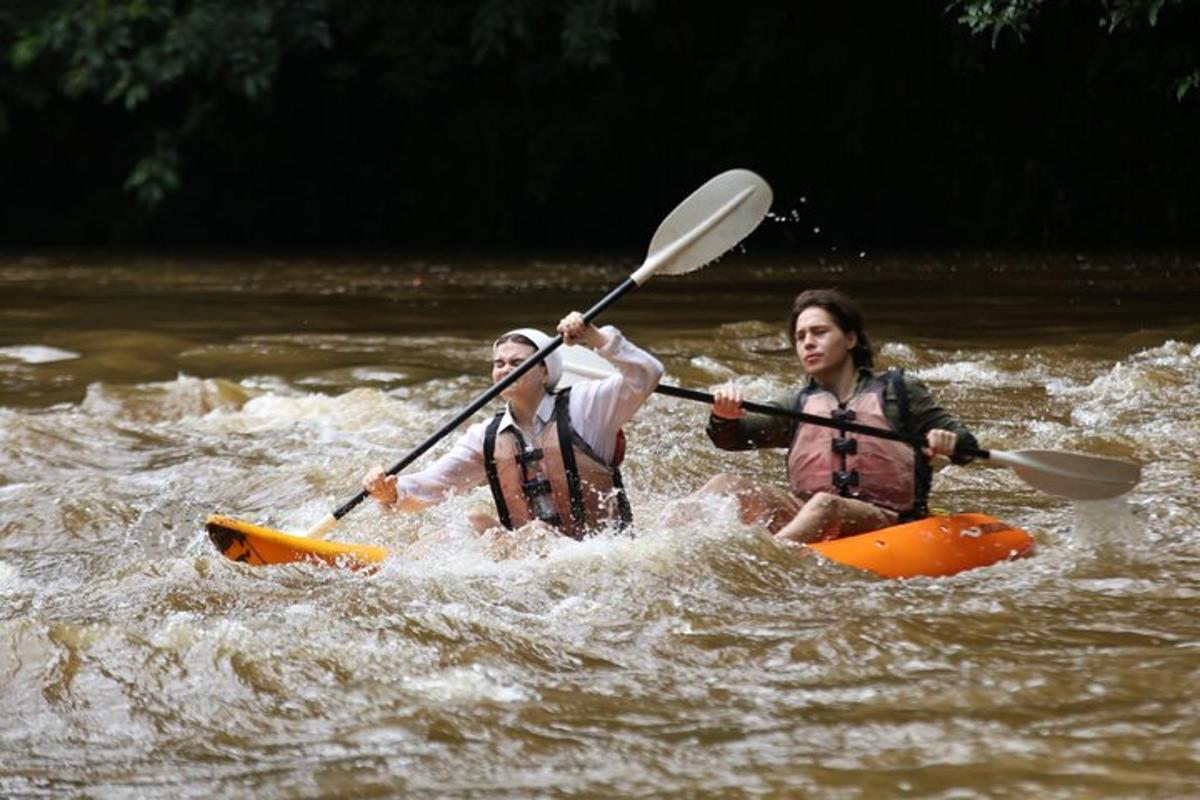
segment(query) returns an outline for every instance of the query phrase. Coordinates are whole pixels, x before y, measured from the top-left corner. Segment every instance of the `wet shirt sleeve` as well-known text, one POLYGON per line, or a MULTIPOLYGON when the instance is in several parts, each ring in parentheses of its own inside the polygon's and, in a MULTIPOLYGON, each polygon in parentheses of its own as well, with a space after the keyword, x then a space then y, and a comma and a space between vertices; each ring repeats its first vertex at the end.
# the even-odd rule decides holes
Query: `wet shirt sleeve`
MULTIPOLYGON (((787 418, 751 413, 740 419, 726 419, 710 414, 706 432, 713 443, 720 449, 732 451, 740 451, 778 447, 783 448, 789 447, 795 434, 795 422, 787 418)), ((769 404, 784 409, 794 408, 795 396, 772 400, 769 404)))
POLYGON ((663 365, 658 359, 633 344, 614 326, 606 326, 600 330, 608 337, 608 345, 595 351, 617 368, 619 373, 602 380, 581 382, 572 387, 570 397, 571 422, 576 431, 598 455, 609 462, 615 454, 617 433, 632 417, 653 392, 663 373, 663 365))
POLYGON ((451 450, 424 469, 417 472, 398 475, 397 490, 428 504, 439 503, 453 495, 465 492, 486 482, 486 473, 483 461, 483 445, 484 433, 488 422, 473 424, 455 444, 451 450))
MULTIPOLYGON (((920 379, 906 373, 903 377, 909 399, 910 413, 914 432, 923 435, 934 429, 942 429, 956 433, 964 444, 971 447, 978 447, 977 442, 969 429, 952 414, 940 406, 929 389, 920 379)), ((899 409, 893 407, 895 403, 889 403, 888 413, 889 419, 897 429, 901 429, 899 409)), ((962 459, 956 457, 952 459, 957 463, 962 463, 962 459)))

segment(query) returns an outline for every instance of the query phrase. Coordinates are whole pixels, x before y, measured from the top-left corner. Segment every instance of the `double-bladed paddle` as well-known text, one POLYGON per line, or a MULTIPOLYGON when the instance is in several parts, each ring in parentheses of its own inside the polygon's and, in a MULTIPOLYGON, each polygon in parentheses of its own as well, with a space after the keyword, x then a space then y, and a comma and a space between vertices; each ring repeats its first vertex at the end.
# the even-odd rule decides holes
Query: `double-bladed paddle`
MULTIPOLYGON (((644 284, 657 273, 676 275, 693 271, 722 255, 753 231, 766 215, 772 200, 772 190, 761 177, 747 170, 735 169, 717 175, 691 194, 664 219, 653 237, 644 263, 624 281, 582 316, 589 323, 605 309, 633 288, 644 284)), ((503 379, 492 386, 389 469, 387 475, 396 475, 563 344, 563 336, 557 335, 551 342, 539 349, 503 379)), ((364 489, 308 530, 306 536, 323 536, 369 495, 364 489)))
MULTIPOLYGON (((1119 496, 1133 490, 1140 478, 1140 466, 1123 460, 1064 451, 1034 449, 1005 452, 993 449, 960 448, 960 454, 1012 468, 1025 482, 1039 490, 1077 500, 1098 500, 1119 496)), ((918 447, 926 446, 922 437, 857 423, 836 421, 830 418, 753 402, 743 402, 742 407, 749 412, 795 419, 810 424, 902 442, 918 447)), ((590 351, 574 348, 564 354, 563 364, 564 376, 573 375, 567 382, 584 378, 605 378, 616 373, 615 368, 590 351)), ((660 385, 654 390, 660 394, 712 404, 714 400, 713 394, 669 385, 660 385)))

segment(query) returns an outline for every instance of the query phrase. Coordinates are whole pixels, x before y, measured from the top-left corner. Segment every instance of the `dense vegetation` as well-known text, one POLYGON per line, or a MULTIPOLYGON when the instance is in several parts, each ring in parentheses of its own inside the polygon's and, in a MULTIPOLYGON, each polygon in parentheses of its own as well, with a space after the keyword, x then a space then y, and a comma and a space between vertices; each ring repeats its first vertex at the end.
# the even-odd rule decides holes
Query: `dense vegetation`
POLYGON ((698 4, 674 0, 67 0, 0 3, 0 148, 0 234, 9 245, 61 244, 478 247, 606 246, 644 240, 647 227, 704 178, 731 165, 757 169, 773 183, 779 210, 800 219, 791 238, 801 246, 818 226, 860 246, 947 245, 1173 245, 1193 243, 1200 228, 1200 9, 1179 0, 968 0, 833 3, 757 0, 736 4, 698 4))

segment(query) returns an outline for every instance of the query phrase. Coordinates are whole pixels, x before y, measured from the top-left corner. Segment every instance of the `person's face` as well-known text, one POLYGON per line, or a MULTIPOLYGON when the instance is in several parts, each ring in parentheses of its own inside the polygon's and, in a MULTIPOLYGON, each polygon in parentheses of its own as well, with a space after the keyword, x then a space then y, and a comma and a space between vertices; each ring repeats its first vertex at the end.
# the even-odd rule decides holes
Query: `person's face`
POLYGON ((795 349, 806 373, 819 379, 833 374, 840 370, 851 357, 851 351, 857 344, 857 335, 852 332, 848 334, 839 327, 835 319, 828 311, 818 306, 808 306, 797 318, 794 333, 795 349))
MULTIPOLYGON (((507 341, 495 347, 493 352, 492 373, 493 383, 500 382, 536 352, 535 348, 519 342, 507 341)), ((519 396, 534 395, 543 391, 548 373, 544 363, 539 363, 514 383, 501 392, 501 396, 508 400, 519 396)))

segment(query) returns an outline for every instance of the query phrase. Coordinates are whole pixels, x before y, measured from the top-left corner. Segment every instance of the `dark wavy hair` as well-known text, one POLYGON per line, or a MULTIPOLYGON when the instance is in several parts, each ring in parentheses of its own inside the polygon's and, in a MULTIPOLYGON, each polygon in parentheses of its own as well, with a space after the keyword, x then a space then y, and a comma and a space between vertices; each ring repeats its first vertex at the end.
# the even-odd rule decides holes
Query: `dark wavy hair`
POLYGON ((872 368, 874 364, 873 348, 864 328, 862 314, 856 303, 840 290, 834 289, 812 289, 802 292, 795 298, 789 320, 786 335, 794 348, 796 322, 801 313, 807 308, 814 306, 820 307, 830 314, 840 329, 847 334, 853 332, 857 337, 857 343, 851 351, 851 356, 856 367, 872 368))

